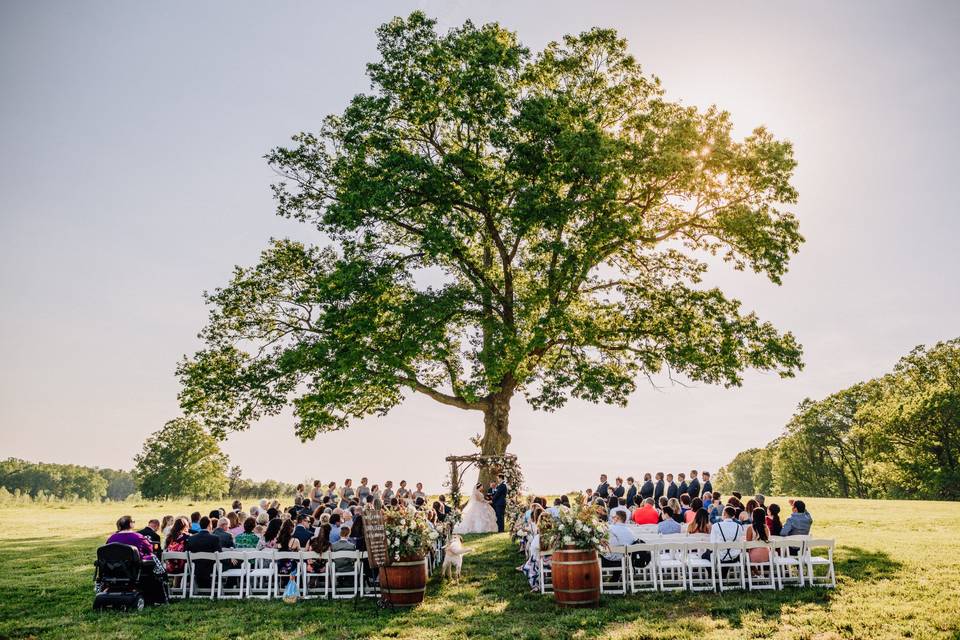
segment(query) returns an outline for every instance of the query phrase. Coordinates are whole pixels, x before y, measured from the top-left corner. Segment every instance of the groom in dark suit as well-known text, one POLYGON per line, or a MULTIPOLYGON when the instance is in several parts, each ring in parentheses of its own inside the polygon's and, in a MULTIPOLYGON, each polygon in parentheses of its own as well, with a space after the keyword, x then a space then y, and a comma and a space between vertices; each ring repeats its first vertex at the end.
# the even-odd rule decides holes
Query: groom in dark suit
POLYGON ((501 474, 497 476, 498 483, 491 497, 491 504, 496 514, 498 532, 504 532, 505 527, 504 520, 507 498, 508 487, 505 482, 505 476, 501 474))

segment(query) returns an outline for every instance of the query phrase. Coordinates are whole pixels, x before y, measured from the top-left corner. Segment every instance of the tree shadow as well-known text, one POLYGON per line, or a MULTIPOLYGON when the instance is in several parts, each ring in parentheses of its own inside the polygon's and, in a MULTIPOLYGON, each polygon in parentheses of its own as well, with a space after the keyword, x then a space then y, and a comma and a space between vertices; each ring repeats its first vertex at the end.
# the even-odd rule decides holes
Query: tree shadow
MULTIPOLYGON (((90 612, 89 580, 94 550, 104 542, 100 535, 78 539, 24 538, 4 543, 7 559, 29 556, 37 579, 49 579, 48 571, 67 564, 78 573, 46 592, 57 600, 59 611, 16 630, 15 636, 39 636, 54 633, 67 618, 78 624, 80 629, 104 635, 185 636, 187 629, 233 633, 241 620, 261 620, 260 628, 271 636, 298 635, 329 638, 414 637, 428 629, 442 636, 478 638, 596 638, 617 632, 641 636, 668 623, 670 636, 695 636, 710 632, 715 620, 739 629, 776 628, 784 611, 799 606, 829 609, 836 592, 855 582, 891 579, 903 566, 886 553, 855 547, 839 547, 835 557, 839 588, 787 588, 781 591, 708 593, 650 593, 622 596, 603 596, 599 608, 575 610, 559 609, 551 597, 530 592, 525 576, 515 569, 523 559, 503 535, 467 536, 467 544, 476 550, 466 557, 460 581, 444 581, 435 575, 428 583, 425 603, 414 609, 379 609, 374 598, 352 601, 309 600, 292 608, 281 601, 182 601, 129 618, 90 612)), ((2 607, 5 615, 28 617, 29 590, 37 585, 31 579, 12 595, 20 602, 2 607)), ((20 563, 6 568, 17 573, 30 570, 20 563)))

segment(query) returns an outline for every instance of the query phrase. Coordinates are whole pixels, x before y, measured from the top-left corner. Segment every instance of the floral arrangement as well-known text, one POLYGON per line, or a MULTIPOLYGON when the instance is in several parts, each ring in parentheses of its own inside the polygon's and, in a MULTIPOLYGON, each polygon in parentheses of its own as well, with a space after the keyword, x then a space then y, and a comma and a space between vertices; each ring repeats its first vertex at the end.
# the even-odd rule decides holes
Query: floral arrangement
POLYGON ((384 514, 384 526, 387 540, 388 552, 392 559, 398 561, 403 558, 416 557, 422 557, 428 553, 439 535, 428 523, 423 512, 411 512, 406 509, 385 509, 384 514))
POLYGON ((549 521, 549 525, 540 527, 541 541, 542 547, 556 550, 566 548, 572 548, 586 550, 595 550, 600 548, 605 542, 607 538, 607 524, 597 516, 597 511, 590 506, 577 503, 570 509, 561 508, 558 514, 549 521))
POLYGON ((462 512, 460 509, 450 506, 443 522, 443 525, 446 529, 448 536, 451 535, 454 529, 462 520, 462 512))

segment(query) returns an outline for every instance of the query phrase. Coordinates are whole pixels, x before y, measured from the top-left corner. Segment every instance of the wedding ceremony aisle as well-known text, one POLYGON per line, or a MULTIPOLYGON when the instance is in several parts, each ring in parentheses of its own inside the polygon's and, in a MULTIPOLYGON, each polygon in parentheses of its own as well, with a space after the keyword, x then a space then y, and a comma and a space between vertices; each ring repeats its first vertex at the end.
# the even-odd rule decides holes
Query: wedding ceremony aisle
MULTIPOLYGON (((560 610, 549 596, 529 593, 525 578, 515 568, 522 560, 506 533, 467 536, 467 543, 476 550, 466 557, 460 582, 430 580, 424 604, 412 611, 379 610, 373 600, 313 600, 290 605, 279 601, 184 601, 134 614, 96 614, 89 610, 92 587, 91 549, 98 547, 112 527, 117 505, 6 505, 0 508, 0 590, 0 638, 125 637, 159 638, 233 637, 268 638, 295 635, 330 638, 613 638, 743 638, 746 631, 754 637, 793 638, 816 636, 850 638, 900 638, 908 627, 914 638, 943 637, 960 628, 960 540, 954 535, 960 522, 960 505, 940 502, 815 499, 818 535, 836 539, 837 588, 727 593, 648 593, 624 596, 604 596, 597 610, 560 610)), ((162 508, 157 502, 126 506, 136 518, 144 518, 162 508)), ((161 510, 183 511, 187 505, 166 503, 161 510)))

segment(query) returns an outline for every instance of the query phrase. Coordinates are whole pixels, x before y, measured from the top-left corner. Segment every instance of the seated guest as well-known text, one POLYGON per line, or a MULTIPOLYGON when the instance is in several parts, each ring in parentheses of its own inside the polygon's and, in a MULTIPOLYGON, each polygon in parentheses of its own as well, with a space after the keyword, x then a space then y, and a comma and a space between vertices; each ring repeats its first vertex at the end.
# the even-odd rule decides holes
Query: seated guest
POLYGON ((279 517, 280 513, 278 509, 274 507, 269 507, 266 511, 269 520, 273 520, 279 517))
POLYGON ((765 496, 762 494, 757 493, 754 498, 757 502, 760 507, 766 509, 765 500, 765 496))
POLYGON ((172 528, 173 523, 175 519, 172 515, 164 515, 159 532, 165 538, 169 533, 172 528))
MULTIPOLYGON (((707 511, 701 507, 695 512, 690 512, 695 514, 692 520, 688 525, 687 528, 687 534, 709 534, 711 531, 711 524, 709 521, 709 516, 707 511)), ((698 497, 694 502, 699 501, 698 497)))
MULTIPOLYGON (((344 526, 339 529, 338 533, 337 540, 331 544, 330 550, 334 552, 341 551, 356 551, 356 545, 350 538, 351 528, 344 526)), ((354 560, 349 558, 337 558, 334 562, 337 573, 352 573, 354 565, 354 560)))
POLYGON ((672 511, 674 520, 679 523, 682 523, 684 520, 679 499, 675 498, 670 498, 668 501, 668 505, 672 511))
MULTIPOLYGON (((169 534, 166 537, 164 543, 164 550, 172 552, 182 552, 186 551, 185 544, 190 537, 189 532, 190 524, 186 517, 182 516, 174 520, 169 534)), ((185 560, 168 560, 166 563, 166 569, 168 573, 182 573, 185 564, 185 560)))
POLYGON ((242 504, 240 500, 234 500, 232 504, 231 509, 234 513, 238 513, 242 511, 242 504))
MULTIPOLYGON (((690 508, 685 514, 685 522, 688 524, 692 522, 702 507, 702 502, 701 498, 697 497, 691 500, 690 504, 690 508)), ((707 515, 709 521, 709 513, 705 510, 704 510, 707 515)))
POLYGON ((331 527, 330 540, 331 545, 338 541, 340 536, 341 518, 341 514, 335 512, 330 516, 329 523, 331 527))
MULTIPOLYGON (((200 529, 186 541, 185 550, 192 553, 205 552, 217 552, 222 550, 221 539, 211 533, 211 522, 209 517, 205 516, 198 521, 200 529)), ((205 589, 211 586, 214 562, 210 560, 199 560, 194 563, 195 569, 194 577, 198 586, 205 589)))
POLYGON ((310 523, 310 517, 304 513, 300 513, 296 518, 296 525, 293 532, 293 536, 299 541, 301 547, 305 547, 307 543, 313 535, 313 533, 309 527, 310 523))
POLYGON ((616 500, 616 505, 610 512, 609 516, 612 522, 616 513, 622 513, 624 517, 624 522, 629 516, 629 512, 626 507, 626 499, 623 497, 617 497, 616 500))
POLYGON ((229 532, 234 538, 238 535, 242 534, 244 530, 243 524, 245 517, 241 512, 233 511, 229 511, 226 516, 230 525, 228 529, 229 532))
POLYGON ((747 502, 743 511, 738 516, 740 523, 744 526, 752 524, 752 517, 754 512, 759 506, 755 500, 751 499, 747 501, 747 502))
MULTIPOLYGON (((287 518, 283 523, 277 536, 277 542, 276 549, 280 552, 294 552, 299 551, 301 547, 298 539, 293 536, 295 526, 293 520, 287 518)), ((290 573, 299 560, 292 559, 282 559, 277 561, 278 567, 278 571, 283 574, 290 573)))
POLYGON ((779 505, 773 502, 768 509, 768 514, 766 518, 766 522, 772 535, 777 536, 781 535, 782 527, 783 525, 780 519, 780 513, 781 509, 779 505))
POLYGON ((151 519, 148 523, 149 524, 138 532, 149 540, 154 548, 155 552, 159 550, 161 541, 160 532, 161 526, 159 520, 155 519, 151 519))
POLYGON ((269 522, 263 535, 259 540, 257 548, 258 550, 273 549, 277 548, 277 538, 283 522, 279 519, 272 519, 269 522))
POLYGON ((701 499, 703 503, 703 507, 708 509, 709 512, 710 507, 713 500, 713 496, 712 492, 708 492, 704 491, 701 496, 701 499))
MULTIPOLYGON (((726 542, 734 542, 742 539, 743 529, 741 525, 735 520, 736 512, 734 508, 728 505, 724 509, 721 521, 713 525, 710 532, 710 540, 713 543, 726 542)), ((722 563, 732 563, 739 559, 740 550, 736 549, 724 549, 719 555, 719 561, 722 563)))
POLYGON ((307 572, 321 573, 325 570, 326 562, 322 556, 329 550, 331 546, 329 542, 329 523, 319 526, 317 535, 309 541, 308 549, 318 554, 321 558, 308 561, 307 568, 307 572))
POLYGON ((199 521, 201 517, 201 513, 196 511, 191 514, 190 519, 191 522, 190 527, 190 532, 193 533, 200 531, 201 527, 200 528, 199 521))
POLYGON ((681 493, 679 499, 681 507, 680 511, 680 515, 683 521, 686 522, 686 514, 690 509, 690 505, 691 503, 689 495, 686 493, 681 493))
POLYGON ((555 498, 553 504, 547 511, 555 518, 559 516, 559 512, 562 505, 560 498, 555 498))
POLYGON ((447 515, 448 510, 445 503, 445 496, 441 495, 438 500, 434 502, 432 506, 434 511, 437 515, 437 521, 443 523, 447 515))
POLYGON ((260 537, 254 531, 256 524, 256 519, 249 517, 243 521, 243 532, 238 535, 234 538, 235 547, 239 549, 244 549, 248 548, 253 549, 257 547, 260 537))
POLYGON ((673 534, 677 534, 681 533, 681 526, 679 522, 674 519, 674 514, 672 509, 669 505, 663 508, 663 514, 664 518, 658 523, 657 532, 662 535, 673 534))
POLYGON ((134 546, 140 554, 142 561, 152 561, 153 557, 153 543, 142 534, 132 530, 134 522, 131 516, 125 515, 118 519, 116 523, 117 531, 106 540, 106 544, 115 543, 124 544, 134 546))
POLYGON ((653 505, 653 498, 646 498, 643 501, 641 506, 633 512, 632 519, 638 525, 646 525, 651 524, 656 525, 659 519, 659 515, 653 505))
MULTIPOLYGON (((764 512, 762 508, 757 507, 753 513, 752 524, 747 528, 745 540, 750 541, 758 540, 769 543, 771 532, 765 521, 764 512)), ((768 548, 755 548, 748 551, 749 558, 752 563, 764 563, 769 562, 770 557, 768 548)))
POLYGON ((804 501, 800 500, 793 501, 792 513, 783 524, 780 535, 785 536, 809 535, 812 525, 813 520, 811 515, 807 511, 804 501))
MULTIPOLYGON (((626 525, 626 515, 624 511, 614 511, 611 515, 611 523, 608 533, 609 537, 608 542, 609 547, 626 546, 633 544, 636 538, 626 525)), ((601 563, 605 566, 620 566, 623 556, 623 552, 610 552, 605 554, 601 555, 601 563)))
POLYGON ((233 537, 229 531, 230 525, 230 521, 227 517, 223 517, 218 520, 216 529, 212 533, 220 539, 222 549, 234 548, 235 545, 233 537))

